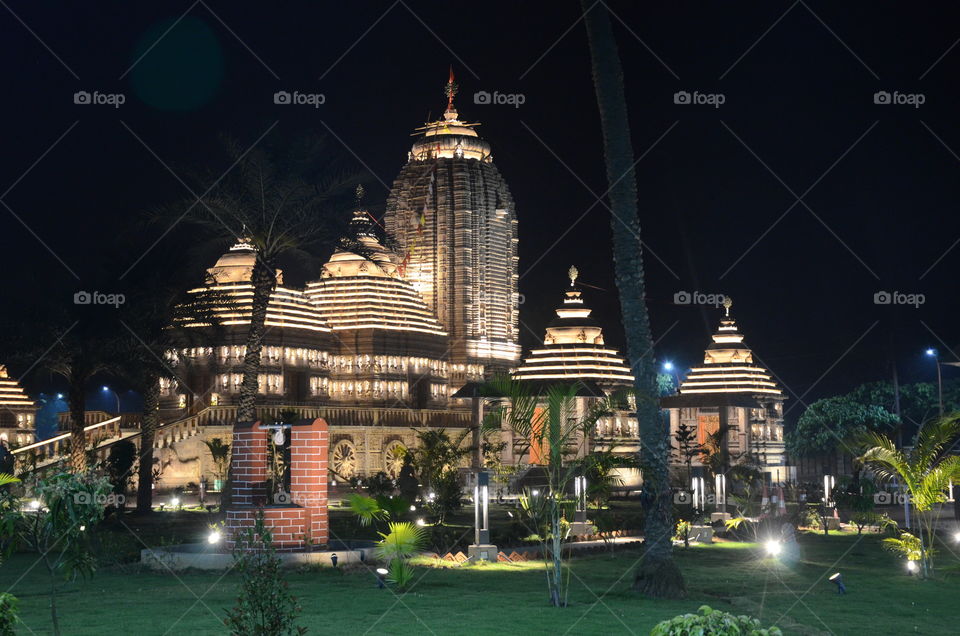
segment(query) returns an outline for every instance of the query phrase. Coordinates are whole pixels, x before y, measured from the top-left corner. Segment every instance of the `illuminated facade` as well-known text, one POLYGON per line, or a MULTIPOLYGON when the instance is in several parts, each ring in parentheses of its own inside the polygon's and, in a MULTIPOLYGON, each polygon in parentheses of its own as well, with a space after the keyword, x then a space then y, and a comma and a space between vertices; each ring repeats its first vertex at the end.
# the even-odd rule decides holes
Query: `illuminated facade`
POLYGON ((402 275, 413 283, 449 335, 451 364, 483 365, 489 374, 513 369, 520 360, 518 294, 517 223, 513 198, 500 172, 493 163, 490 145, 478 136, 474 124, 461 120, 452 100, 456 92, 452 72, 447 86, 448 104, 442 119, 417 128, 417 137, 388 197, 385 223, 388 233, 399 243, 401 254, 399 265, 402 275))
MULTIPOLYGON (((783 433, 783 404, 785 397, 769 371, 755 363, 753 354, 730 314, 732 303, 728 297, 725 302, 725 314, 704 355, 704 364, 691 370, 679 388, 679 394, 661 399, 662 406, 669 409, 672 445, 677 446, 674 436, 682 423, 696 432, 696 444, 710 446, 712 436, 720 432, 731 462, 750 458, 777 483, 791 479, 792 471, 786 466, 783 433)), ((677 450, 673 461, 678 466, 686 463, 677 450)), ((699 459, 694 459, 693 466, 701 466, 699 459)))
POLYGON ((11 446, 20 446, 34 442, 34 415, 36 410, 33 400, 28 397, 15 379, 9 377, 7 370, 4 365, 0 365, 0 440, 11 446))
MULTIPOLYGON (((629 367, 616 350, 605 346, 602 327, 591 316, 592 310, 585 305, 581 288, 576 287, 577 269, 572 266, 569 271, 570 285, 565 289, 562 305, 556 309, 557 316, 547 327, 542 347, 534 348, 514 373, 513 378, 539 387, 581 381, 587 386, 596 386, 600 394, 612 396, 623 391, 622 408, 601 419, 587 444, 581 444, 581 452, 592 450, 608 450, 621 454, 636 454, 639 450, 639 438, 638 423, 633 412, 635 403, 633 396, 628 394, 633 385, 634 378, 629 367)), ((591 398, 579 397, 577 401, 577 418, 586 415, 591 398)))

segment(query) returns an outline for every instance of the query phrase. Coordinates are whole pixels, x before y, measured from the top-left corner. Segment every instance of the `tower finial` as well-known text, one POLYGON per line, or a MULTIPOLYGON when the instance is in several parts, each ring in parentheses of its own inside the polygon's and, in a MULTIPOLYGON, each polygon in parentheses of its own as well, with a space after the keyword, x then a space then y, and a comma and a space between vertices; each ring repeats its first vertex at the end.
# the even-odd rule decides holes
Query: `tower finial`
POLYGON ((447 111, 455 111, 453 104, 453 98, 457 93, 459 88, 455 81, 455 77, 451 64, 449 71, 449 78, 444 90, 445 94, 448 98, 448 104, 447 111))
POLYGON ((356 206, 358 209, 361 208, 363 198, 365 194, 365 191, 362 184, 358 184, 356 190, 355 189, 356 206))
POLYGON ((568 271, 568 276, 571 282, 571 287, 575 287, 575 282, 579 274, 578 268, 572 265, 568 271))
POLYGON ((725 311, 725 316, 729 319, 730 313, 730 309, 733 304, 732 298, 725 296, 722 302, 723 307, 724 305, 725 311))

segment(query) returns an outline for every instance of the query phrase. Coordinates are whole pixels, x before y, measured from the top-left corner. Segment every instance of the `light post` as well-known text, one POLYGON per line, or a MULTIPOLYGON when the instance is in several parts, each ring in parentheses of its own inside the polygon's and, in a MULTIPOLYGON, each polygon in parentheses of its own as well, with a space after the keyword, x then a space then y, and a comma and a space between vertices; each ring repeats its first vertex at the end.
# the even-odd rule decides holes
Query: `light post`
POLYGON ((476 473, 476 484, 474 490, 475 526, 475 540, 473 545, 468 546, 468 556, 470 561, 486 561, 497 562, 497 546, 490 544, 489 517, 489 472, 481 470, 476 473))
MULTIPOLYGON (((726 475, 722 473, 718 473, 715 477, 715 503, 717 512, 713 514, 718 515, 719 520, 726 520, 728 517, 726 510, 726 475)), ((712 518, 713 522, 718 519, 712 518)))
POLYGON ((580 523, 586 523, 586 517, 587 480, 585 476, 576 476, 574 480, 576 504, 575 515, 575 522, 580 523))
POLYGON ((119 414, 120 412, 120 401, 119 394, 115 391, 111 390, 108 386, 105 385, 101 387, 103 392, 113 393, 116 400, 116 413, 119 414))
POLYGON ((939 358, 939 354, 937 350, 933 348, 929 348, 925 350, 925 355, 932 358, 935 363, 937 372, 938 398, 939 415, 942 419, 944 413, 943 396, 942 381, 941 364, 939 358))

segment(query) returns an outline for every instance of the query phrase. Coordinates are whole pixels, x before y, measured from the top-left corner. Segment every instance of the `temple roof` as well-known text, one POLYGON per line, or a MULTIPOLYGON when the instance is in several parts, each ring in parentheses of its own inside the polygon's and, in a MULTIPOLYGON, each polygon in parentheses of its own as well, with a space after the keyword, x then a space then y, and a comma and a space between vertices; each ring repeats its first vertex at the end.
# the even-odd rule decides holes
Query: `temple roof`
POLYGON ((681 385, 679 391, 681 395, 710 394, 729 394, 733 393, 765 395, 783 398, 782 392, 767 370, 754 363, 752 350, 744 343, 744 338, 730 314, 731 301, 728 297, 724 302, 725 314, 716 333, 712 337, 712 343, 705 349, 704 366, 693 368, 681 385))
POLYGON ((491 149, 489 144, 480 138, 474 128, 480 124, 461 120, 454 104, 454 98, 459 88, 455 82, 452 67, 444 91, 448 99, 447 107, 441 120, 428 122, 415 130, 414 135, 418 136, 411 149, 410 158, 419 161, 438 158, 461 158, 491 161, 491 149))
POLYGON ((34 407, 34 401, 27 396, 17 380, 10 378, 5 365, 0 365, 0 407, 10 409, 22 408, 31 409, 34 407))
POLYGON ((564 292, 562 305, 556 309, 557 317, 547 328, 543 348, 533 349, 513 375, 518 380, 531 381, 584 379, 607 385, 622 385, 633 384, 634 378, 630 369, 615 349, 604 346, 602 329, 590 316, 592 310, 585 306, 581 290, 576 286, 577 268, 571 267, 569 271, 570 285, 564 292))
POLYGON ((333 330, 354 329, 380 329, 416 332, 443 336, 447 333, 412 284, 400 276, 395 257, 380 241, 368 212, 359 205, 350 223, 354 238, 343 242, 323 267, 321 280, 308 283, 305 294, 324 320, 333 330))

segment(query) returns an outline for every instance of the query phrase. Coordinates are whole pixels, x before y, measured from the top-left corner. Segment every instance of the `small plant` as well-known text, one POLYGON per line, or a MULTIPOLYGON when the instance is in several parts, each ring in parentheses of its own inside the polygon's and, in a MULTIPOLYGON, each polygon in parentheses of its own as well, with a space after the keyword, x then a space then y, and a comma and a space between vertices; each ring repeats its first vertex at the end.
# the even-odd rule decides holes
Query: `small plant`
POLYGON ((684 614, 658 623, 651 632, 651 636, 782 636, 781 630, 776 627, 763 628, 757 619, 744 615, 736 615, 714 609, 704 604, 699 609, 697 614, 684 614))
POLYGON ((224 622, 233 636, 285 636, 306 633, 306 628, 294 625, 297 616, 301 610, 281 574, 281 564, 272 542, 272 531, 266 527, 262 510, 258 513, 253 527, 240 532, 236 538, 234 554, 236 569, 243 577, 236 605, 228 612, 224 622))
POLYGON ((351 494, 349 498, 349 506, 351 513, 355 516, 360 527, 376 526, 377 521, 385 519, 387 514, 380 506, 375 498, 357 494, 351 494))
POLYGON ((389 533, 380 533, 382 539, 375 551, 376 557, 388 563, 388 581, 394 584, 398 590, 404 590, 413 578, 414 571, 408 562, 409 558, 421 551, 426 543, 427 537, 425 529, 408 522, 397 523, 393 522, 389 524, 389 533))
POLYGON ((14 626, 18 620, 18 599, 11 594, 7 593, 0 593, 0 636, 15 636, 14 626))
MULTIPOLYGON (((907 532, 902 532, 899 537, 888 537, 882 540, 882 544, 883 548, 889 551, 900 555, 910 561, 921 561, 924 557, 924 550, 919 537, 907 532)), ((927 548, 926 551, 928 558, 932 557, 934 550, 927 548)))
POLYGON ((375 498, 383 496, 388 496, 394 492, 394 485, 390 476, 385 471, 381 471, 367 479, 366 484, 368 495, 375 498))
POLYGON ((677 524, 674 539, 679 541, 682 540, 685 548, 689 548, 689 538, 692 527, 692 522, 680 519, 677 524))

